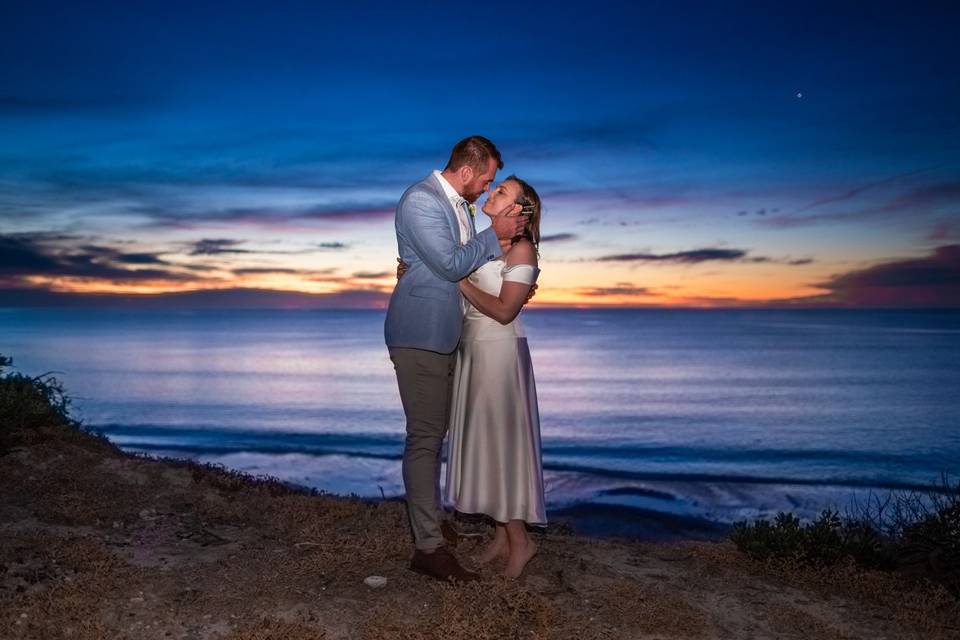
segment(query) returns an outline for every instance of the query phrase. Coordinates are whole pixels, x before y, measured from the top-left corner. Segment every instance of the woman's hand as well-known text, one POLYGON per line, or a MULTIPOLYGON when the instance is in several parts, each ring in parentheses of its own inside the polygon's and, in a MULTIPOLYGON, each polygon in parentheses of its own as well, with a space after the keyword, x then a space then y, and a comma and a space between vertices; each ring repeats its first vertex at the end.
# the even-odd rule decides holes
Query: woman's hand
POLYGON ((397 260, 398 264, 396 273, 396 277, 398 281, 406 272, 409 268, 408 264, 402 261, 402 259, 398 257, 397 260))

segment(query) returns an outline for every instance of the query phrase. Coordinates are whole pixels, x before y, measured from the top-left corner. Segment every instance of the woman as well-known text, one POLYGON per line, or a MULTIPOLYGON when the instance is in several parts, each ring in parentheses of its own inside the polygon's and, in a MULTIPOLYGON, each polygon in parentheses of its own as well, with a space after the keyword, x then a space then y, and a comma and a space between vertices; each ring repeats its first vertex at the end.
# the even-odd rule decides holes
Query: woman
POLYGON ((539 242, 540 198, 531 185, 511 175, 491 191, 481 210, 491 218, 506 209, 510 215, 529 215, 523 234, 504 244, 502 258, 488 262, 460 283, 461 292, 470 303, 465 316, 454 381, 449 434, 445 497, 459 512, 484 514, 496 521, 494 540, 482 551, 479 560, 483 564, 502 557, 507 559, 504 576, 517 578, 538 549, 527 533, 526 525, 545 525, 540 432, 535 382, 526 338, 518 315, 538 275, 537 248, 539 242), (510 202, 518 204, 512 210, 507 208, 510 202))

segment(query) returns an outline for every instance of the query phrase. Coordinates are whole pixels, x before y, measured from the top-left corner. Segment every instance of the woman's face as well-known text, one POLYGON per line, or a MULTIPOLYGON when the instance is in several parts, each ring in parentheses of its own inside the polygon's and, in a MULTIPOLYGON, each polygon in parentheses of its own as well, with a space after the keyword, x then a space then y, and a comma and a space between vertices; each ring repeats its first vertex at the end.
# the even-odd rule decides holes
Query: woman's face
POLYGON ((500 183, 494 188, 489 191, 488 196, 482 208, 483 213, 493 218, 510 205, 516 202, 519 198, 521 194, 521 189, 519 184, 512 180, 507 180, 500 183))

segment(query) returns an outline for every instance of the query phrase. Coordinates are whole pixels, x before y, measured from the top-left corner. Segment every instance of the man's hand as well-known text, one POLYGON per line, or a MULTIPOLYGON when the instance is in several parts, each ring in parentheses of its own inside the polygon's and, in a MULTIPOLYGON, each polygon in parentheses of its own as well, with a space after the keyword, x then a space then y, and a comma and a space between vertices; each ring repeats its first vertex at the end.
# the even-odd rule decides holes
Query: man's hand
POLYGON ((492 226, 498 239, 503 240, 509 240, 522 233, 528 220, 527 216, 516 215, 523 209, 520 204, 512 204, 492 219, 492 226))
POLYGON ((534 297, 536 295, 536 291, 539 285, 535 283, 530 289, 524 302, 524 306, 531 301, 534 297))
POLYGON ((494 215, 497 217, 503 216, 508 217, 512 217, 518 215, 522 209, 522 206, 518 203, 510 203, 494 215))
POLYGON ((398 257, 397 260, 398 264, 396 273, 396 277, 398 281, 406 272, 409 268, 408 264, 402 261, 402 259, 398 257))

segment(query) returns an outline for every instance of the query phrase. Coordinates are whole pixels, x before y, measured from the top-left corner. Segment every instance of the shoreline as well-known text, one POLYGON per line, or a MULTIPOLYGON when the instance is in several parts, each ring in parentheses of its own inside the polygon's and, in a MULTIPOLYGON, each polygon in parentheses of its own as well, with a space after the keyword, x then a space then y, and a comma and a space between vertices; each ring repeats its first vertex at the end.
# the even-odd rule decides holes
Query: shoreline
MULTIPOLYGON (((544 529, 549 530, 551 525, 558 525, 561 529, 580 535, 601 539, 617 539, 635 542, 674 542, 686 540, 723 541, 732 529, 731 524, 700 517, 623 504, 610 503, 592 499, 547 506, 548 525, 544 529)), ((269 476, 250 476, 283 483, 293 490, 305 493, 318 493, 328 497, 372 503, 393 502, 404 505, 405 499, 403 494, 375 496, 347 494, 269 476)), ((175 464, 186 462, 204 464, 199 460, 186 456, 159 456, 147 450, 123 447, 110 442, 128 454, 175 464)), ((672 496, 663 492, 633 488, 605 490, 595 497, 625 493, 636 494, 671 500, 672 496)), ((451 515, 462 515, 468 520, 486 517, 475 514, 455 514, 451 507, 444 508, 451 515)), ((229 471, 248 475, 243 469, 225 467, 229 471)))
MULTIPOLYGON (((602 457, 594 463, 572 464, 546 460, 548 516, 570 519, 574 530, 595 536, 664 541, 683 539, 714 540, 722 538, 736 522, 773 518, 780 512, 794 513, 803 521, 814 520, 827 509, 845 513, 874 496, 898 492, 946 495, 950 490, 943 485, 906 479, 809 477, 682 471, 644 470, 641 462, 637 470, 604 469, 602 457), (605 525, 590 521, 591 510, 605 525)), ((158 440, 156 444, 144 443, 135 427, 90 428, 111 438, 122 434, 115 444, 128 452, 173 459, 190 459, 224 466, 254 475, 279 476, 279 480, 332 495, 357 496, 367 500, 403 497, 398 468, 403 441, 396 435, 281 432, 242 430, 220 431, 215 430, 147 428, 145 438, 158 440), (160 441, 167 437, 181 440, 178 444, 160 441), (186 444, 183 438, 195 438, 194 444, 186 444)))

